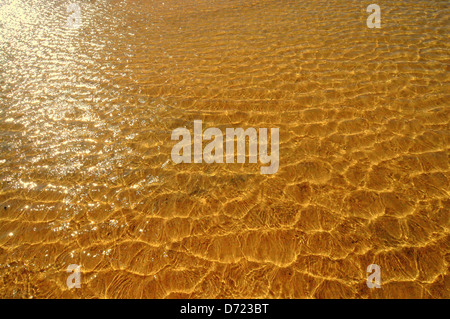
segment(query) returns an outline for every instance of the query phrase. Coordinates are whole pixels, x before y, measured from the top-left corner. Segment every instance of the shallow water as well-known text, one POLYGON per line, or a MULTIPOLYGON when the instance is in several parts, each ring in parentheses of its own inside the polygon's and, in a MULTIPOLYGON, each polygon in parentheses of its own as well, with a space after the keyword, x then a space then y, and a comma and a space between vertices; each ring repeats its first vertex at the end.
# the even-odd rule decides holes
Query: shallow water
POLYGON ((67 11, 64 1, 6 0, 0 3, 0 298, 304 298, 449 298, 449 77, 449 1, 380 1, 382 29, 368 29, 366 8, 371 2, 344 0, 309 1, 253 0, 76 1, 81 6, 82 20, 80 29, 66 28, 67 11), (175 164, 169 159, 172 147, 171 132, 178 127, 193 129, 193 120, 202 120, 204 127, 280 128, 280 168, 275 175, 260 175, 260 164, 175 164), (81 265, 81 289, 67 289, 67 268, 71 264, 81 265), (369 289, 366 284, 368 264, 381 266, 381 289, 369 289))

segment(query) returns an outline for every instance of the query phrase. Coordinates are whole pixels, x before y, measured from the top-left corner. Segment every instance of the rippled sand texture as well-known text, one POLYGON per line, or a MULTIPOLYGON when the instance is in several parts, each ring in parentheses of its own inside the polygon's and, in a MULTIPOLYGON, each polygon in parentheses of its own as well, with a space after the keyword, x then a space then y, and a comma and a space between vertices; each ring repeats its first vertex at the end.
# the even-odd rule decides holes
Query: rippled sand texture
POLYGON ((4 298, 300 298, 449 298, 449 144, 449 1, 379 1, 382 11, 382 29, 368 29, 366 7, 373 1, 191 0, 137 1, 78 1, 82 9, 82 28, 65 29, 67 15, 64 1, 6 0, 0 3, 0 187, 0 296, 4 298), (276 175, 260 175, 259 164, 174 164, 170 159, 172 129, 185 126, 192 131, 195 119, 203 120, 203 127, 278 127, 280 131, 280 169, 276 175), (81 289, 67 289, 68 264, 82 264, 81 289), (366 284, 368 264, 380 264, 382 289, 369 289, 366 284))

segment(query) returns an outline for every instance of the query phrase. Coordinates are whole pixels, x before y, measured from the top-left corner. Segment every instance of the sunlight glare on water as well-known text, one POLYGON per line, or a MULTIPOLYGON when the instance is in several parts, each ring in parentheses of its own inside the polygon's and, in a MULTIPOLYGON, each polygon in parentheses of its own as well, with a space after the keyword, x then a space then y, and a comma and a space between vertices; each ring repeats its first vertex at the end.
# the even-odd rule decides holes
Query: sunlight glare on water
POLYGON ((67 1, 5 0, 0 2, 0 298, 251 298, 448 298, 449 196, 449 1, 407 0, 380 1, 382 17, 380 30, 366 27, 366 7, 371 3, 357 0, 300 1, 296 0, 257 0, 73 1, 81 7, 81 27, 68 28, 67 1), (280 168, 275 175, 260 175, 260 164, 175 164, 171 161, 172 131, 182 126, 192 131, 194 120, 203 120, 203 127, 280 128, 280 168), (81 265, 82 290, 66 288, 67 268, 71 264, 81 265), (366 267, 374 263, 382 268, 382 289, 368 289, 366 267))

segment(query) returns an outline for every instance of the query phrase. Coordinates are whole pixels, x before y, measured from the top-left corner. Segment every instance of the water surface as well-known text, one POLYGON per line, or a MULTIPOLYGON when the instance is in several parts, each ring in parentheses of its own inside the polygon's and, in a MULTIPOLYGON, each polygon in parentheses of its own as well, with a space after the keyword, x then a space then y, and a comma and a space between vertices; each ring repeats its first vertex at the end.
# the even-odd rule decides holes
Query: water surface
POLYGON ((449 298, 449 54, 449 2, 428 0, 379 1, 382 12, 381 29, 369 29, 366 25, 368 1, 352 0, 249 0, 79 1, 83 20, 80 29, 67 29, 66 1, 2 0, 0 6, 0 296, 4 298, 408 298, 449 298), (172 130, 180 126, 193 130, 193 120, 202 120, 204 127, 280 128, 280 169, 275 175, 260 175, 260 164, 174 164, 170 159, 172 130), (69 264, 82 264, 82 289, 68 289, 66 285, 69 264), (366 269, 369 264, 381 265, 382 289, 368 289, 366 269))

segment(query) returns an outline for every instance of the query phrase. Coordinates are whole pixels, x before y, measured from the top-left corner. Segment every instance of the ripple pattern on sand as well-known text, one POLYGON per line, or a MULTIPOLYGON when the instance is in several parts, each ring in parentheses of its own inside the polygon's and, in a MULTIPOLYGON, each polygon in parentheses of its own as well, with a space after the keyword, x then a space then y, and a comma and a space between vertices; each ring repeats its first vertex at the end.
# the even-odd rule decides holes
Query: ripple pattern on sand
POLYGON ((0 296, 4 298, 443 298, 449 298, 449 177, 449 2, 434 0, 396 0, 379 2, 382 9, 382 29, 366 28, 366 2, 357 0, 252 0, 78 1, 82 9, 82 26, 78 29, 66 29, 67 11, 63 1, 9 0, 0 3, 0 296), (280 169, 276 175, 260 175, 259 164, 174 164, 170 159, 172 130, 180 126, 193 130, 193 120, 202 120, 204 127, 278 127, 280 132, 280 169), (82 289, 66 289, 67 265, 82 264, 82 289), (367 289, 367 265, 381 265, 382 289, 367 289))

